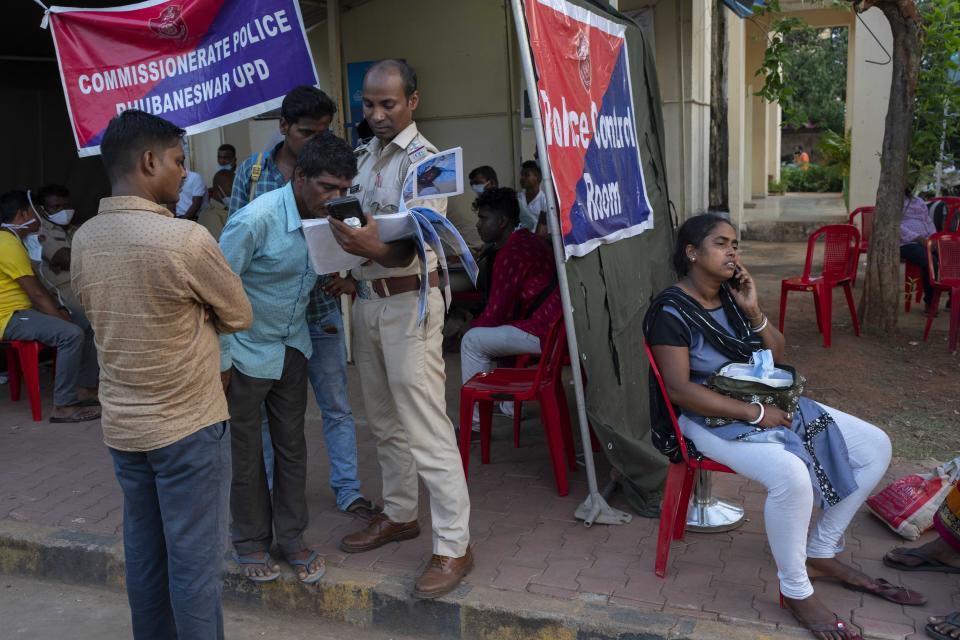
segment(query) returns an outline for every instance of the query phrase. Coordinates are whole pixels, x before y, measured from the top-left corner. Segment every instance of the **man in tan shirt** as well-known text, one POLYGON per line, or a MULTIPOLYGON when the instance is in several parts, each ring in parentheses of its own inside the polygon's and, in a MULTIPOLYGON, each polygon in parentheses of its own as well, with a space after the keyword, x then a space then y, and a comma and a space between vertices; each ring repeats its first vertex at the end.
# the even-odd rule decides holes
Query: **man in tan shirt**
POLYGON ((127 592, 132 612, 133 638, 223 638, 222 607, 222 562, 226 541, 231 458, 227 405, 220 380, 218 333, 233 333, 250 327, 253 315, 239 278, 232 271, 208 231, 191 221, 175 219, 165 205, 176 202, 184 176, 183 131, 169 122, 141 111, 126 111, 111 121, 101 143, 101 154, 111 182, 113 197, 102 199, 99 213, 73 236, 71 280, 93 327, 101 370, 100 394, 104 439, 112 455, 117 478, 124 494, 124 538, 127 592))
MULTIPOLYGON (((390 542, 418 537, 418 475, 430 493, 434 556, 415 582, 414 596, 434 599, 453 589, 474 565, 469 543, 469 495, 451 423, 445 412, 445 372, 441 349, 444 303, 438 287, 437 258, 428 248, 429 295, 426 319, 418 325, 420 266, 411 242, 383 244, 370 226, 354 229, 331 219, 334 235, 346 251, 369 258, 370 262, 352 272, 358 296, 354 311, 354 355, 362 382, 364 402, 370 427, 377 439, 378 459, 382 468, 384 508, 365 529, 344 537, 340 548, 350 554, 371 550, 390 542)), ((351 190, 357 194, 365 214, 396 213, 409 166, 437 151, 418 131, 412 115, 419 101, 414 70, 404 61, 385 60, 369 68, 362 89, 364 115, 376 137, 358 150, 358 174, 351 190)), ((418 202, 445 214, 447 201, 440 199, 418 202)))

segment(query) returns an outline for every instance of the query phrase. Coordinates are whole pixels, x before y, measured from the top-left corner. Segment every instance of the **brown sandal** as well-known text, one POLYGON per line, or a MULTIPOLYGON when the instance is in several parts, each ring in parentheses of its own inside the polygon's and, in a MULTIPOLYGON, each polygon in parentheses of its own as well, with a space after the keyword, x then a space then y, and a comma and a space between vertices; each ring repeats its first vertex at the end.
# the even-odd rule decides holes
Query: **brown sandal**
POLYGON ((868 586, 855 585, 848 583, 841 583, 848 590, 870 594, 891 602, 902 605, 911 606, 922 606, 928 601, 927 597, 920 593, 903 586, 895 585, 884 579, 874 579, 872 584, 868 586))

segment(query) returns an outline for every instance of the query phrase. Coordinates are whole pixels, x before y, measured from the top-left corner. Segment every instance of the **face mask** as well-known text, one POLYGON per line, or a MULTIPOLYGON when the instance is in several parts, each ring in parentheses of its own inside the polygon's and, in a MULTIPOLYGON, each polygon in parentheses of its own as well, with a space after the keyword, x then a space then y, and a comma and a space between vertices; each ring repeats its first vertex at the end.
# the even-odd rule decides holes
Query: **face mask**
POLYGON ((232 164, 221 164, 217 166, 219 170, 228 171, 233 171, 234 169, 234 165, 232 164))
POLYGON ((23 239, 23 243, 28 253, 29 257, 32 262, 42 262, 42 247, 37 233, 33 233, 28 235, 23 239))
POLYGON ((470 185, 474 192, 478 194, 483 193, 485 190, 485 185, 483 184, 472 184, 470 185))
POLYGON ((71 221, 75 212, 73 209, 64 209, 48 215, 48 219, 55 224, 62 226, 67 226, 71 221))

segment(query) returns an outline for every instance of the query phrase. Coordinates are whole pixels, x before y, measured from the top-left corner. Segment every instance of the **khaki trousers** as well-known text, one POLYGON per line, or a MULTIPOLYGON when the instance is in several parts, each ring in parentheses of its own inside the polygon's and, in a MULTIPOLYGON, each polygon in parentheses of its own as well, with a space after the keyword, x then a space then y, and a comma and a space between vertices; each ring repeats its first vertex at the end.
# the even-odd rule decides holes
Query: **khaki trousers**
POLYGON ((469 496, 453 429, 445 408, 445 372, 441 349, 444 306, 439 289, 433 287, 429 293, 427 315, 422 325, 417 325, 418 291, 377 299, 358 299, 354 307, 354 355, 360 376, 365 407, 371 430, 377 440, 378 459, 383 473, 384 514, 394 522, 408 522, 418 519, 418 474, 430 493, 434 554, 454 557, 465 556, 469 539, 469 496))

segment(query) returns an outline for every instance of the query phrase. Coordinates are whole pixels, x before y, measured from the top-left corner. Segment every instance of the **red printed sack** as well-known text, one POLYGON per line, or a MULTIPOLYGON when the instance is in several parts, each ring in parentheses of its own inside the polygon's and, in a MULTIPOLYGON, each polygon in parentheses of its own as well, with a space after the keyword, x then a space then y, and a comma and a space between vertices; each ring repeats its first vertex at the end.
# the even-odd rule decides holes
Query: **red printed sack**
POLYGON ((934 516, 952 485, 960 475, 960 458, 956 458, 929 473, 912 474, 895 480, 880 492, 866 501, 867 508, 892 530, 908 540, 915 540, 932 526, 934 516))

